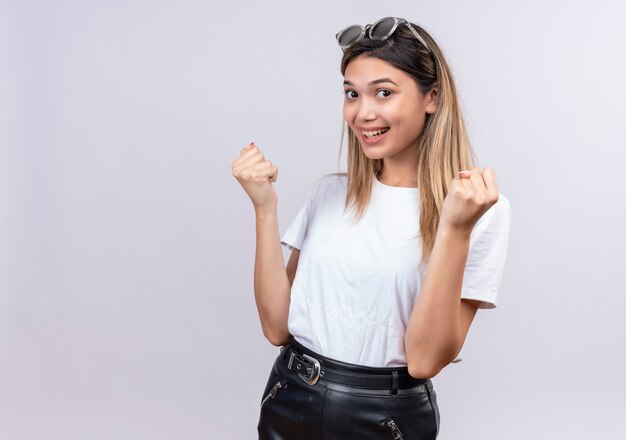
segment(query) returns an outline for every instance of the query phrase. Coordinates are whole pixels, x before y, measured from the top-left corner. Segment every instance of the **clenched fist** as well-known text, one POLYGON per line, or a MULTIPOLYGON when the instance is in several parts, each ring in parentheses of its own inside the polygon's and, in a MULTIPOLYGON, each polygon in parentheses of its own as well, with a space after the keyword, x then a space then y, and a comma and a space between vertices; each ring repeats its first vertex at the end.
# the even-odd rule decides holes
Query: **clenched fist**
POLYGON ((266 160, 256 144, 252 143, 240 151, 240 157, 236 158, 232 163, 232 171, 233 175, 239 182, 247 193, 256 209, 270 207, 277 202, 278 198, 275 190, 271 182, 277 181, 278 168, 274 166, 271 161, 266 160))
POLYGON ((449 227, 466 232, 469 234, 482 215, 499 200, 499 191, 494 170, 489 165, 482 171, 475 165, 472 169, 459 172, 459 176, 455 177, 452 182, 449 191, 444 200, 440 221, 441 227, 449 227))

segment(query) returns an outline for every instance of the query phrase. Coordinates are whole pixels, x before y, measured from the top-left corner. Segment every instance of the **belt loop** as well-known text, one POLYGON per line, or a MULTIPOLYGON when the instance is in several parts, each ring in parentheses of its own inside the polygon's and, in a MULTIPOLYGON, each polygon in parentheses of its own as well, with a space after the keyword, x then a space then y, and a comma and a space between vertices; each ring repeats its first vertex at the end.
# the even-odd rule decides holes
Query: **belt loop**
POLYGON ((398 371, 394 370, 393 372, 392 370, 392 386, 391 393, 392 395, 396 395, 398 391, 398 371))
POLYGON ((283 345, 280 352, 282 359, 284 360, 286 359, 289 352, 289 348, 292 346, 292 342, 290 341, 283 345))

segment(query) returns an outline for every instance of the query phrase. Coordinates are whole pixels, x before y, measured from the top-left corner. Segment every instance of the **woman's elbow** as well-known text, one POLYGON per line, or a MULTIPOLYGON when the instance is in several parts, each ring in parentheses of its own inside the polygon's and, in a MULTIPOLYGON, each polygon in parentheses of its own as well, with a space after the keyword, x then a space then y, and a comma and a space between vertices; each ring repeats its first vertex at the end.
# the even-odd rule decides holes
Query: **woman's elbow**
POLYGON ((288 332, 273 332, 264 330, 264 335, 267 340, 273 345, 278 347, 286 344, 291 341, 292 335, 288 332))
POLYGON ((408 369, 409 375, 415 378, 420 379, 429 379, 435 376, 439 373, 441 369, 432 366, 422 365, 409 364, 408 369))

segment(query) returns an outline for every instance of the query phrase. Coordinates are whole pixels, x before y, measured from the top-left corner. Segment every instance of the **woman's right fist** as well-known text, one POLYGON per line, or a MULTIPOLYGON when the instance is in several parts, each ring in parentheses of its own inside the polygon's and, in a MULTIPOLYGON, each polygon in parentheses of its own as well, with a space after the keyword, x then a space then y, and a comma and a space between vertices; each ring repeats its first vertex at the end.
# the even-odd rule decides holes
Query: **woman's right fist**
POLYGON ((252 143, 240 151, 240 156, 232 162, 232 171, 233 175, 240 183, 250 198, 255 208, 262 208, 271 206, 277 202, 277 195, 271 183, 277 180, 278 168, 272 165, 272 161, 267 161, 256 145, 252 143))

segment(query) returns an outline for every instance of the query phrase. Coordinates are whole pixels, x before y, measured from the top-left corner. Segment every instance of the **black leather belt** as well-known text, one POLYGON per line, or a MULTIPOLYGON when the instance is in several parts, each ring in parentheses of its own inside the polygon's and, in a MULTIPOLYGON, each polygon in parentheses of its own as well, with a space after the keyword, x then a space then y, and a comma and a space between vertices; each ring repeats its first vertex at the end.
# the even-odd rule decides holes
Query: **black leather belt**
POLYGON ((371 374, 360 372, 356 369, 351 370, 344 367, 340 370, 328 365, 333 363, 320 356, 315 357, 300 350, 291 343, 283 347, 282 357, 288 369, 295 371, 306 383, 313 385, 320 379, 355 387, 371 389, 391 389, 393 394, 399 389, 411 388, 428 383, 428 379, 415 378, 408 374, 406 367, 401 367, 383 374, 371 374))

